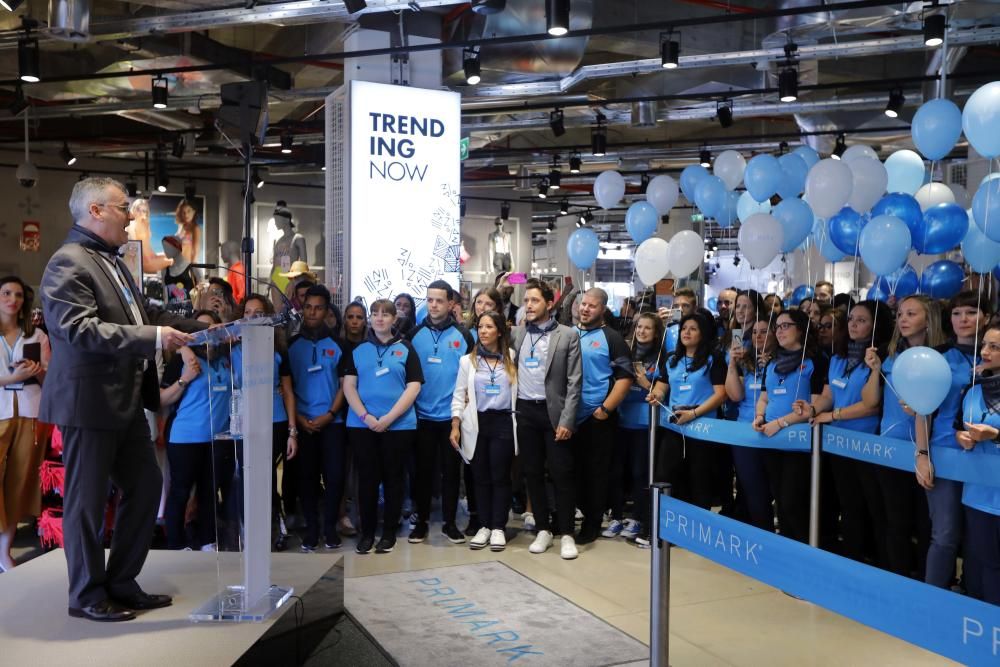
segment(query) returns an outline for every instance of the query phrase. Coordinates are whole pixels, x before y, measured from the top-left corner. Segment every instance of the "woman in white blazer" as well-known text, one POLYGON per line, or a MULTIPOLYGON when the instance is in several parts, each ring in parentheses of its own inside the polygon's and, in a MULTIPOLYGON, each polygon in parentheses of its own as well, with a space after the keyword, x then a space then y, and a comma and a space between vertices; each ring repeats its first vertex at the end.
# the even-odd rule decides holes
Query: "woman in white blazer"
POLYGON ((489 546, 492 551, 502 551, 506 544, 505 530, 511 498, 511 465, 517 449, 514 411, 517 397, 516 366, 509 342, 509 335, 504 317, 496 312, 486 312, 479 318, 478 329, 479 342, 467 356, 462 356, 451 407, 452 425, 450 440, 452 445, 472 467, 479 516, 483 525, 470 542, 470 548, 477 550, 489 546))

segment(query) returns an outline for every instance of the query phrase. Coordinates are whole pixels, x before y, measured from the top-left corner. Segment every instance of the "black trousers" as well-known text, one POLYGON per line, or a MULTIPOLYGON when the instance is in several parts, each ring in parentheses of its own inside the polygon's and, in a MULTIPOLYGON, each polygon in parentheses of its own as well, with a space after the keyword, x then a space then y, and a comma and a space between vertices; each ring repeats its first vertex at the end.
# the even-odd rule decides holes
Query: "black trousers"
POLYGON ((809 532, 809 498, 811 466, 811 457, 809 453, 774 450, 766 450, 765 463, 772 496, 775 500, 780 534, 802 542, 808 542, 809 532))
POLYGON ((657 440, 658 444, 654 466, 654 481, 671 484, 671 494, 675 497, 686 500, 690 497, 690 487, 685 462, 684 444, 679 434, 665 428, 657 427, 657 440))
POLYGON ((926 569, 926 554, 929 543, 930 523, 925 491, 918 485, 914 473, 879 465, 875 471, 882 500, 882 510, 885 517, 885 552, 888 560, 886 566, 890 571, 903 576, 910 576, 914 573, 924 573, 926 569), (912 540, 916 535, 916 549, 912 540))
POLYGON ((746 509, 747 519, 751 525, 772 533, 774 528, 771 491, 766 466, 767 450, 754 447, 732 447, 732 456, 735 467, 736 475, 741 487, 741 499, 746 509))
POLYGON ((611 417, 601 421, 592 416, 581 423, 570 442, 574 451, 574 458, 576 489, 576 503, 584 514, 581 530, 599 531, 604 513, 607 508, 608 490, 614 448, 617 444, 617 418, 611 417))
POLYGON ((220 511, 218 492, 224 477, 232 478, 232 441, 220 441, 213 443, 168 443, 167 456, 170 466, 170 483, 164 510, 164 519, 169 549, 180 549, 189 546, 185 529, 186 508, 192 490, 194 488, 197 506, 197 547, 216 542, 217 530, 217 517, 220 511))
POLYGON ((574 481, 574 452, 571 440, 555 441, 555 431, 551 424, 545 402, 517 401, 517 432, 519 448, 519 457, 526 481, 537 529, 567 535, 574 535, 575 496, 574 481), (557 520, 558 525, 550 526, 548 497, 545 482, 546 467, 554 485, 557 520))
POLYGON ((511 465, 514 454, 514 435, 513 422, 509 412, 495 411, 480 411, 478 415, 479 431, 474 454, 470 464, 475 485, 479 519, 484 527, 503 530, 506 526, 511 500, 511 465))
POLYGON ((416 435, 416 469, 414 495, 417 512, 421 522, 427 522, 430 516, 432 496, 438 462, 440 463, 441 481, 442 514, 444 523, 455 524, 459 495, 461 457, 450 444, 451 421, 418 420, 416 435))
POLYGON ((672 483, 674 495, 704 509, 710 509, 717 485, 715 471, 716 445, 704 440, 688 437, 669 429, 660 429, 664 444, 662 457, 660 463, 662 467, 657 477, 658 481, 672 483))
POLYGON ((319 516, 318 511, 321 474, 325 490, 323 514, 323 534, 329 539, 335 535, 340 503, 344 490, 346 458, 345 429, 343 424, 330 423, 316 433, 310 433, 304 430, 299 431, 299 451, 297 456, 299 473, 300 494, 303 512, 306 522, 306 532, 302 543, 306 545, 317 546, 319 538, 319 516))
POLYGON ((832 458, 833 477, 840 507, 840 527, 843 555, 863 563, 874 544, 874 562, 881 567, 886 567, 888 562, 884 506, 876 471, 878 466, 846 457, 836 456, 832 458))
MULTIPOLYGON (((287 449, 288 432, 290 425, 288 421, 273 423, 272 440, 274 466, 272 470, 272 478, 273 500, 280 503, 280 509, 285 517, 292 515, 296 510, 298 504, 300 475, 298 467, 299 456, 289 459, 284 455, 287 449), (279 464, 283 467, 280 496, 278 492, 277 477, 277 468, 279 464)), ((276 515, 279 511, 279 506, 275 504, 274 511, 276 515)), ((298 431, 301 438, 302 431, 298 431)))
POLYGON ((374 538, 378 521, 378 505, 379 485, 383 485, 384 493, 383 520, 383 536, 395 536, 401 513, 403 489, 403 472, 406 459, 415 444, 416 432, 412 430, 401 430, 378 433, 365 428, 348 428, 348 436, 358 473, 358 501, 362 536, 374 538))
POLYGON ((650 506, 651 501, 649 483, 649 463, 648 429, 620 429, 619 433, 623 442, 618 445, 623 451, 628 452, 625 457, 630 463, 629 473, 631 477, 635 519, 641 523, 641 530, 644 534, 649 530, 650 506))
POLYGON ((156 460, 148 424, 142 409, 138 408, 128 428, 118 431, 88 429, 62 426, 65 473, 63 515, 64 546, 68 569, 70 607, 79 608, 102 602, 109 595, 128 596, 141 590, 136 581, 146 558, 153 534, 162 486, 162 476, 156 460), (102 537, 110 483, 122 492, 116 512, 109 558, 106 564, 102 537))

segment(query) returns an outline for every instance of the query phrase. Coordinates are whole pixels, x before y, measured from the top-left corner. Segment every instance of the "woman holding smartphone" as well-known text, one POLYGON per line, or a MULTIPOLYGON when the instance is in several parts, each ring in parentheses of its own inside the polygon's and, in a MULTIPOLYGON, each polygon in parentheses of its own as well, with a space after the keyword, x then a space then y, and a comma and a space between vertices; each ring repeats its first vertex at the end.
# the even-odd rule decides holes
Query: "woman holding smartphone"
POLYGON ((0 363, 0 461, 5 463, 0 469, 0 573, 16 566, 10 551, 19 521, 26 516, 36 516, 40 511, 41 496, 39 471, 45 448, 35 444, 35 430, 43 382, 50 355, 47 335, 33 325, 30 290, 19 277, 9 276, 0 279, 0 336, 4 356, 0 363))

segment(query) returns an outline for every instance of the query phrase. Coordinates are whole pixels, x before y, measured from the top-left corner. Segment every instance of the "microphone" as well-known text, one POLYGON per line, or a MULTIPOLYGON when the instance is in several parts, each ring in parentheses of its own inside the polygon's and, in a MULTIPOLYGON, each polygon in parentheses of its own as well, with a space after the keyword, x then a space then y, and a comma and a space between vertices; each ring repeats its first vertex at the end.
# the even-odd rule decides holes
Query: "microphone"
POLYGON ((301 315, 281 289, 271 282, 266 280, 262 280, 226 266, 212 263, 192 263, 188 265, 193 268, 206 269, 222 269, 251 280, 257 283, 274 289, 280 296, 291 319, 297 320, 301 320, 301 315))

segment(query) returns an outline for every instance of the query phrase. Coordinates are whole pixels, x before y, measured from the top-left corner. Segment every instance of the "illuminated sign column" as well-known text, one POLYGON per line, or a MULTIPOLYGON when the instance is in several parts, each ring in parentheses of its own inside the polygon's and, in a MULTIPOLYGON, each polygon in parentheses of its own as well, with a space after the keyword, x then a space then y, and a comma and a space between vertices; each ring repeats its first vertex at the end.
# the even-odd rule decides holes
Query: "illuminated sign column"
POLYGON ((422 302, 429 282, 442 278, 458 289, 460 270, 459 194, 460 190, 460 95, 456 93, 357 81, 349 83, 348 105, 350 122, 348 152, 350 168, 348 181, 349 295, 362 297, 366 303, 405 292, 422 302))

